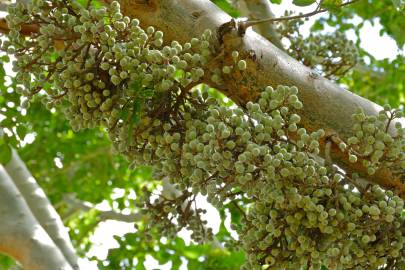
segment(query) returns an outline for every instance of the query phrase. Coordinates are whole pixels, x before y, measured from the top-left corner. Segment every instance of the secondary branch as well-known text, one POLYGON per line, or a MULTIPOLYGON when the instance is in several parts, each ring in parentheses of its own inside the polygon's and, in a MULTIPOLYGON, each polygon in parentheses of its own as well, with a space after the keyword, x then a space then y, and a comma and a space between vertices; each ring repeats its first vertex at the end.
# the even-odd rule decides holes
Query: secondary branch
MULTIPOLYGON (((270 1, 266 0, 245 0, 241 1, 241 5, 240 9, 243 15, 251 19, 275 18, 275 16, 271 10, 270 5, 270 1)), ((255 26, 254 29, 255 31, 260 34, 271 42, 280 49, 284 50, 281 42, 281 38, 275 27, 274 23, 263 23, 255 26)))
MULTIPOLYGON (((291 16, 281 17, 276 18, 272 17, 271 16, 265 19, 253 20, 246 21, 242 22, 242 25, 245 29, 252 26, 264 23, 278 22, 282 21, 293 20, 297 19, 308 18, 315 15, 326 12, 329 10, 325 8, 321 8, 321 5, 322 1, 320 1, 320 3, 314 11, 308 13, 291 16)), ((359 0, 354 0, 342 4, 337 6, 338 8, 346 6, 354 3, 358 1, 359 0)))
POLYGON ((53 241, 34 216, 23 197, 15 185, 7 171, 0 164, 0 214, 2 218, 0 225, 0 252, 9 255, 21 263, 24 269, 37 270, 47 270, 52 269, 69 270, 73 269, 53 241))
POLYGON ((113 220, 132 223, 133 222, 137 222, 141 221, 144 217, 145 216, 141 213, 137 213, 125 214, 121 213, 111 210, 105 210, 97 209, 97 207, 92 204, 88 202, 84 202, 78 199, 71 195, 66 195, 63 200, 67 203, 68 206, 74 209, 78 209, 86 212, 95 209, 98 211, 98 215, 101 221, 109 220, 113 220))
POLYGON ((32 213, 41 225, 69 262, 73 269, 79 269, 77 256, 73 247, 66 229, 58 214, 50 202, 42 189, 28 170, 26 166, 19 156, 17 152, 13 149, 12 160, 4 167, 10 176, 26 201, 32 213))

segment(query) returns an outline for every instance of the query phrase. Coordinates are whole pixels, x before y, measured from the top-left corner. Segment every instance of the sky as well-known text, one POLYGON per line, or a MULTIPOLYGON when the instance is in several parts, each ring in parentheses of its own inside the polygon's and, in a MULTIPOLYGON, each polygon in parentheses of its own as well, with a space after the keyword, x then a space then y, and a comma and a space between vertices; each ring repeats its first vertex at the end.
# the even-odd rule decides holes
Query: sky
MULTIPOLYGON (((99 225, 91 239, 94 244, 88 254, 90 256, 96 256, 101 259, 105 259, 107 255, 108 249, 117 247, 118 243, 113 238, 114 235, 121 236, 134 230, 134 224, 115 221, 105 221, 99 225)), ((380 36, 379 32, 382 26, 377 22, 373 25, 367 22, 360 34, 361 40, 361 46, 376 58, 381 59, 387 58, 392 59, 396 57, 398 50, 395 41, 386 35, 380 36), (384 46, 375 46, 375 44, 384 44, 384 46)), ((199 196, 198 202, 200 207, 207 209, 207 214, 208 226, 213 228, 214 233, 218 231, 220 220, 218 211, 207 202, 204 197, 199 196)), ((285 10, 297 11, 297 7, 292 4, 292 0, 284 0, 282 5, 272 5, 272 10, 277 17, 283 16, 285 10)), ((171 265, 169 264, 161 266, 152 257, 148 257, 145 265, 147 269, 156 269, 163 270, 170 269, 171 265)), ((80 262, 82 269, 88 270, 96 270, 98 269, 95 263, 81 258, 80 262)), ((312 17, 302 28, 302 34, 307 37, 311 25, 319 16, 312 17)), ((190 232, 183 231, 179 234, 185 239, 186 243, 190 241, 190 232)), ((299 8, 299 12, 309 12, 314 10, 315 6, 314 5, 302 8, 299 8)), ((97 206, 101 209, 109 210, 108 203, 103 203, 97 206)), ((114 196, 118 197, 122 196, 123 190, 116 189, 114 196)), ((354 31, 348 34, 348 38, 354 40, 355 36, 354 31)), ((186 262, 184 260, 181 270, 187 270, 186 262)), ((12 74, 11 70, 11 66, 6 67, 8 74, 12 74)), ((230 222, 228 218, 225 223, 229 229, 230 222)), ((33 138, 27 136, 27 140, 33 141, 33 138)), ((6 13, 0 12, 1 17, 6 13)))

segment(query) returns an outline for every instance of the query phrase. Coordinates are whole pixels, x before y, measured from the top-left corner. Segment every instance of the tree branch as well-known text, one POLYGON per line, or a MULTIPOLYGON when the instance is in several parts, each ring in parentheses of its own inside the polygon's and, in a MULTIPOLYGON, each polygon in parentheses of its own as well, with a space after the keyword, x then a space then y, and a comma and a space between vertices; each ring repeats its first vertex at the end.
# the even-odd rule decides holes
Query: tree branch
MULTIPOLYGON (((132 223, 133 222, 137 222, 143 220, 144 215, 140 213, 124 214, 111 210, 108 211, 97 209, 97 206, 93 205, 88 202, 84 202, 78 199, 72 194, 69 194, 63 197, 65 198, 63 200, 70 208, 85 211, 89 211, 95 208, 99 213, 99 217, 102 221, 109 220, 113 220, 132 223)), ((162 195, 167 198, 173 198, 181 195, 181 192, 174 187, 168 180, 167 178, 162 181, 163 188, 162 195)), ((213 247, 223 249, 221 244, 218 239, 214 237, 213 242, 213 247)), ((189 204, 187 200, 184 204, 185 205, 189 204)))
MULTIPOLYGON (((174 198, 180 196, 181 196, 181 192, 178 190, 176 188, 173 184, 171 184, 168 178, 164 178, 162 181, 163 191, 162 190, 162 195, 167 198, 174 198)), ((223 249, 223 247, 219 240, 214 236, 213 240, 212 241, 212 246, 215 248, 223 249)), ((183 204, 182 206, 184 207, 189 204, 189 201, 187 199, 183 204)))
POLYGON ((2 11, 6 12, 9 6, 10 5, 12 4, 11 1, 7 0, 0 0, 0 11, 2 11))
POLYGON ((59 215, 54 208, 43 191, 29 171, 24 163, 18 155, 18 154, 13 148, 12 160, 4 167, 10 176, 26 201, 32 213, 53 241, 58 247, 72 267, 74 269, 79 269, 77 255, 72 245, 67 231, 59 215))
MULTIPOLYGON (((354 94, 327 80, 289 56, 259 35, 250 30, 242 36, 238 28, 238 23, 208 0, 188 0, 168 1, 160 0, 136 1, 120 0, 123 15, 140 19, 143 26, 153 25, 165 32, 166 40, 177 40, 181 42, 186 42, 208 28, 217 31, 217 39, 212 41, 212 45, 217 51, 217 56, 209 68, 222 68, 224 64, 232 63, 231 51, 235 50, 240 51, 242 57, 247 58, 248 67, 244 74, 231 74, 223 79, 223 84, 214 86, 238 104, 242 105, 256 98, 265 86, 294 85, 298 87, 300 91, 299 96, 304 105, 304 110, 300 111, 303 126, 310 132, 323 128, 327 132, 338 134, 343 139, 353 136, 351 115, 360 107, 369 115, 377 115, 382 107, 368 100, 354 94)), ((387 189, 392 189, 403 198, 405 198, 405 184, 387 168, 380 169, 370 177, 360 158, 357 163, 349 162, 347 155, 333 144, 330 152, 332 160, 349 173, 358 172, 360 176, 387 189)), ((320 141, 321 153, 324 153, 325 141, 320 141)), ((405 118, 397 120, 405 125, 405 118)), ((392 124, 390 132, 396 132, 392 124)), ((343 4, 347 5, 354 1, 343 4)))
MULTIPOLYGON (((208 0, 181 0, 175 1, 153 0, 142 3, 120 0, 122 10, 125 15, 140 19, 143 26, 153 25, 165 32, 166 40, 177 40, 181 42, 186 42, 208 28, 218 32, 217 39, 212 41, 213 45, 217 50, 217 57, 216 62, 212 64, 212 69, 220 68, 225 64, 232 63, 231 51, 238 50, 246 58, 248 67, 243 76, 236 74, 230 74, 221 86, 215 87, 239 104, 245 104, 249 101, 254 100, 265 86, 296 85, 300 91, 299 96, 305 107, 300 113, 302 120, 302 125, 311 132, 322 128, 329 132, 338 134, 342 138, 347 138, 353 135, 351 115, 361 106, 367 115, 377 115, 383 107, 350 92, 322 77, 292 58, 255 32, 249 31, 242 37, 238 34, 237 24, 225 13, 208 0)), ((372 176, 368 175, 361 159, 356 163, 350 163, 346 154, 341 151, 337 146, 332 145, 330 153, 332 159, 342 168, 350 173, 357 172, 363 177, 388 189, 394 189, 401 197, 405 199, 405 184, 388 169, 382 168, 372 176)), ((324 153, 325 141, 321 141, 321 153, 324 153)), ((400 120, 405 126, 405 118, 400 120)), ((395 130, 392 125, 391 132, 395 130)))
POLYGON ((4 167, 0 165, 0 214, 2 218, 0 225, 0 251, 12 257, 21 263, 25 269, 34 270, 45 270, 56 269, 71 270, 73 269, 53 241, 34 216, 26 202, 4 167))
MULTIPOLYGON (((323 13, 328 11, 329 10, 324 8, 324 9, 320 7, 322 2, 321 0, 319 4, 317 7, 314 11, 307 13, 293 16, 279 17, 280 18, 269 17, 265 19, 253 20, 246 21, 242 22, 242 27, 247 28, 256 25, 265 23, 278 22, 282 21, 299 19, 303 18, 307 18, 318 14, 323 13)), ((354 3, 358 1, 359 0, 354 0, 342 4, 337 6, 338 7, 343 7, 354 3)))
POLYGON ((72 207, 74 209, 78 209, 86 212, 95 209, 99 212, 99 217, 102 221, 109 220, 113 220, 131 223, 133 222, 137 222, 141 221, 144 217, 144 215, 140 213, 125 214, 121 213, 111 210, 106 211, 104 210, 97 209, 97 206, 93 205, 92 204, 88 202, 84 202, 78 199, 74 197, 74 195, 71 194, 64 196, 64 202, 66 202, 68 206, 72 207))
POLYGON ((0 11, 7 11, 7 9, 9 5, 10 4, 8 4, 1 2, 0 3, 0 11))
MULTIPOLYGON (((39 30, 39 26, 37 25, 23 25, 20 32, 23 35, 28 36, 32 34, 33 33, 37 33, 39 30)), ((9 33, 9 28, 7 24, 7 22, 5 18, 0 18, 0 33, 7 34, 9 33)))
MULTIPOLYGON (((251 19, 275 18, 275 16, 271 10, 270 4, 270 0, 245 0, 241 1, 241 5, 240 9, 243 15, 251 19)), ((281 37, 272 23, 263 23, 255 26, 254 29, 255 31, 260 34, 271 42, 280 49, 284 50, 283 46, 281 42, 281 37)))

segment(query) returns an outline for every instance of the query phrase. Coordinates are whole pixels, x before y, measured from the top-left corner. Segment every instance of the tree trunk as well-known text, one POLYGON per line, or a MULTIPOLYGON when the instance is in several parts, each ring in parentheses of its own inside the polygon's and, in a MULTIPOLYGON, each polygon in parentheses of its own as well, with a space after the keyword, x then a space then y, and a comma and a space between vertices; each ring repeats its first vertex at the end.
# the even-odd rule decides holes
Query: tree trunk
POLYGON ((58 247, 72 267, 74 269, 79 269, 77 256, 73 247, 67 231, 59 215, 51 204, 43 190, 40 187, 27 168, 23 161, 19 157, 17 152, 13 149, 12 159, 10 161, 5 167, 6 170, 23 196, 29 207, 32 213, 42 227, 58 247))
MULTIPOLYGON (((304 109, 300 112, 303 126, 309 131, 313 131, 323 128, 329 135, 336 134, 344 139, 353 135, 352 130, 353 123, 351 117, 359 107, 363 108, 366 114, 376 115, 383 107, 350 92, 317 74, 291 57, 264 38, 250 29, 242 36, 238 34, 237 29, 230 24, 231 17, 207 0, 154 0, 146 1, 120 0, 121 6, 124 15, 139 18, 143 26, 154 26, 165 32, 166 41, 175 40, 186 42, 201 33, 206 29, 211 29, 218 33, 217 38, 213 43, 218 56, 209 68, 213 69, 233 62, 230 55, 233 50, 238 50, 248 63, 248 68, 244 74, 233 74, 226 78, 223 85, 213 85, 237 103, 242 105, 256 98, 262 89, 267 85, 274 86, 280 85, 297 86, 300 91, 299 96, 304 105, 304 109)), ((340 151, 338 146, 334 144, 331 149, 330 154, 333 161, 349 172, 357 172, 368 180, 389 189, 394 189, 401 197, 405 199, 405 184, 389 170, 384 168, 379 170, 373 175, 369 177, 360 157, 358 162, 353 164, 348 161, 347 154, 340 151)), ((322 155, 327 141, 323 140, 321 144, 322 155)), ((405 119, 399 120, 405 125, 405 119)))
POLYGON ((72 270, 72 268, 59 249, 35 218, 23 197, 2 165, 0 165, 0 215, 1 219, 0 224, 0 252, 4 253, 12 257, 21 263, 25 270, 72 270))

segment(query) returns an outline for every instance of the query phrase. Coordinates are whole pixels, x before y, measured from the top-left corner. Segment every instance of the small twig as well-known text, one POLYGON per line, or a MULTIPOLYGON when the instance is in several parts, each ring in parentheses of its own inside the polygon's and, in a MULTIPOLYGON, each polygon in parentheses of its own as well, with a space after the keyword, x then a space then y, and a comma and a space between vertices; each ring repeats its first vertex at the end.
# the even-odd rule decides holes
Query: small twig
POLYGON ((395 114, 391 112, 389 112, 390 114, 390 116, 387 123, 385 129, 385 131, 387 134, 391 123, 395 117, 395 114))
POLYGON ((332 141, 328 139, 325 145, 325 164, 329 166, 333 165, 332 164, 332 160, 330 155, 331 149, 332 141))
MULTIPOLYGON (((370 156, 370 154, 363 154, 358 152, 352 147, 346 147, 346 149, 344 150, 342 150, 342 152, 347 153, 352 153, 356 155, 357 157, 362 158, 366 158, 370 156)), ((332 142, 338 146, 341 144, 339 143, 345 143, 337 134, 333 134, 333 135, 329 137, 332 142)))
POLYGON ((367 190, 362 183, 355 179, 354 179, 347 174, 348 173, 343 173, 339 171, 336 171, 336 173, 342 176, 344 180, 345 180, 351 183, 360 193, 365 194, 367 190))
MULTIPOLYGON (((282 17, 274 18, 269 18, 257 20, 240 21, 240 28, 246 29, 249 27, 263 23, 276 22, 306 18, 328 11, 329 10, 324 8, 324 9, 320 8, 321 4, 324 1, 320 1, 320 2, 315 10, 311 12, 303 14, 291 16, 282 17)), ((343 7, 354 3, 360 0, 354 0, 342 4, 337 6, 338 7, 343 7)))
POLYGON ((236 201, 231 201, 231 202, 240 213, 241 211, 241 213, 244 217, 247 221, 247 217, 245 211, 240 207, 236 201))
POLYGON ((320 10, 321 8, 321 6, 324 0, 320 0, 316 9, 316 10, 320 10))
POLYGON ((87 202, 81 201, 71 194, 64 195, 63 201, 69 206, 73 209, 82 211, 87 212, 93 209, 98 210, 99 222, 107 220, 115 220, 119 221, 132 223, 133 222, 137 222, 141 221, 145 216, 141 213, 137 213, 125 214, 111 210, 103 210, 97 209, 97 206, 87 202))
POLYGON ((92 0, 88 0, 86 8, 89 9, 92 2, 92 0))

